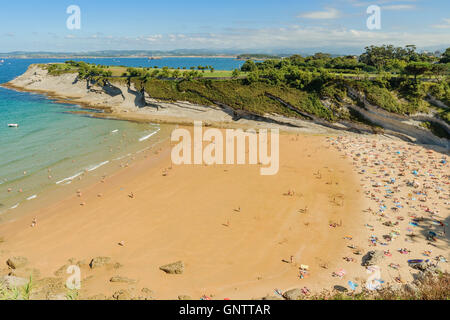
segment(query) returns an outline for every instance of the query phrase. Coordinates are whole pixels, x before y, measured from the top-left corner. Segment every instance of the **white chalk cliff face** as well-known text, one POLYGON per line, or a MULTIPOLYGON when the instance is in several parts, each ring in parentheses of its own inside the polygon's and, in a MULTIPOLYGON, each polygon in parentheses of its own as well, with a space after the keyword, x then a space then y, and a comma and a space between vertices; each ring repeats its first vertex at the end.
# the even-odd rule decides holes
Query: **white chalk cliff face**
POLYGON ((55 97, 96 108, 110 110, 112 116, 132 120, 143 120, 185 124, 190 124, 194 121, 202 121, 206 124, 213 125, 224 125, 235 124, 241 126, 276 128, 299 132, 322 133, 328 133, 336 131, 316 123, 295 118, 288 118, 272 114, 264 116, 269 121, 261 123, 253 120, 251 115, 237 119, 232 108, 224 105, 217 106, 213 105, 207 106, 194 104, 185 101, 169 102, 159 101, 136 89, 132 83, 130 87, 122 81, 115 81, 104 86, 82 79, 78 79, 78 73, 69 73, 56 76, 50 75, 46 69, 36 65, 31 65, 25 73, 4 86, 26 91, 45 93, 55 97))
MULTIPOLYGON (((183 124, 190 124, 194 121, 201 121, 209 125, 238 125, 254 127, 279 128, 287 131, 317 133, 334 133, 348 130, 370 133, 373 129, 358 122, 342 121, 332 123, 313 117, 309 121, 272 114, 267 114, 262 117, 247 113, 236 116, 236 111, 229 107, 220 103, 208 106, 198 105, 183 101, 171 102, 160 101, 152 98, 146 93, 135 88, 133 84, 129 85, 124 81, 117 80, 103 85, 88 80, 78 79, 78 73, 68 73, 56 76, 50 75, 46 69, 38 65, 31 65, 25 73, 8 83, 7 87, 28 91, 41 92, 76 103, 87 105, 90 107, 109 110, 111 116, 123 119, 183 124)), ((410 122, 416 118, 422 121, 438 121, 431 117, 409 117, 393 114, 374 106, 367 105, 363 108, 353 105, 348 105, 348 109, 352 109, 371 122, 384 128, 384 133, 408 141, 436 145, 450 150, 450 140, 435 136, 432 132, 421 127, 419 123, 410 122)), ((442 121, 437 122, 448 132, 450 127, 442 121)))
POLYGON ((24 74, 9 82, 6 86, 22 90, 46 93, 50 95, 69 100, 74 103, 78 103, 101 109, 105 108, 116 114, 131 113, 141 115, 156 116, 162 119, 167 118, 178 118, 188 120, 198 120, 222 122, 232 122, 234 117, 220 107, 196 105, 188 102, 181 102, 172 103, 162 102, 152 98, 147 94, 136 89, 132 83, 129 87, 126 83, 119 81, 102 86, 87 80, 78 79, 78 74, 74 73, 69 73, 56 76, 50 75, 47 70, 37 65, 32 65, 24 74))
POLYGON ((131 110, 143 105, 141 94, 135 90, 119 83, 109 86, 102 86, 83 80, 78 79, 78 74, 74 73, 69 73, 56 76, 49 75, 48 71, 36 65, 32 65, 24 74, 11 81, 9 85, 26 90, 33 91, 40 91, 90 105, 96 107, 104 107, 123 110, 131 110))

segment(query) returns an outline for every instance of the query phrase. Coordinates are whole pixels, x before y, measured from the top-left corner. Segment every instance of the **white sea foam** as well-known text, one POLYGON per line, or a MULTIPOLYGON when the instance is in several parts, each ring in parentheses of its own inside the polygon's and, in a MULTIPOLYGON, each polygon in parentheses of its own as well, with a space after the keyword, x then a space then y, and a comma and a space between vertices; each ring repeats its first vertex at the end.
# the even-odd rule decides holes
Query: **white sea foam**
POLYGON ((123 159, 127 157, 127 155, 113 159, 113 161, 118 161, 123 159))
POLYGON ((104 161, 106 162, 103 162, 99 164, 92 166, 88 168, 87 169, 88 173, 89 172, 93 171, 109 163, 109 161, 104 161))
POLYGON ((21 203, 17 203, 17 204, 11 207, 10 209, 16 209, 20 204, 21 203))
POLYGON ((71 183, 72 181, 73 180, 78 177, 82 175, 83 173, 84 172, 80 172, 70 177, 64 179, 55 183, 58 185, 66 182, 68 183, 71 183))
POLYGON ((37 195, 33 195, 29 197, 25 200, 28 200, 29 201, 37 198, 37 195))
MULTIPOLYGON (((75 179, 83 174, 83 172, 80 172, 72 176, 56 182, 57 185, 64 184, 69 184, 75 179)), ((109 163, 111 161, 106 161, 99 164, 91 166, 85 169, 89 172, 93 171, 109 163)))
POLYGON ((149 139, 151 137, 156 134, 161 130, 159 129, 156 130, 156 131, 150 134, 139 139, 139 142, 142 142, 149 139))
POLYGON ((112 133, 118 133, 120 131, 117 129, 115 130, 113 130, 112 133))

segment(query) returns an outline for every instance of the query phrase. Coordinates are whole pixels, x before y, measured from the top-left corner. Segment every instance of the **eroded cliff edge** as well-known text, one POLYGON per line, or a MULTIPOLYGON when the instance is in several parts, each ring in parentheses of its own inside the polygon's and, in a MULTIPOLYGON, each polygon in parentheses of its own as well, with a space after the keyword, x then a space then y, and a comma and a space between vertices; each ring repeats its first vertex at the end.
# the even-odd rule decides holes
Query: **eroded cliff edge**
MULTIPOLYGON (((314 133, 335 133, 341 131, 349 131, 363 133, 380 133, 379 128, 383 128, 382 133, 412 142, 435 145, 450 150, 450 142, 447 138, 434 135, 431 131, 421 127, 419 121, 434 121, 430 116, 412 117, 402 117, 370 105, 358 94, 349 90, 354 95, 355 99, 363 101, 362 105, 346 104, 347 109, 358 114, 369 123, 376 125, 378 129, 364 123, 350 121, 338 121, 332 123, 300 110, 275 96, 268 95, 271 99, 275 99, 288 108, 298 113, 302 118, 293 118, 271 113, 263 116, 237 110, 218 102, 214 102, 209 105, 194 104, 186 101, 167 102, 152 98, 145 90, 136 88, 132 82, 119 78, 108 81, 99 81, 80 79, 78 73, 66 73, 59 75, 51 75, 46 68, 39 65, 31 65, 24 74, 2 86, 23 91, 43 93, 51 97, 102 111, 93 115, 97 117, 107 117, 138 121, 146 121, 181 124, 190 124, 196 120, 203 121, 206 125, 227 126, 278 127, 283 130, 314 133)), ((448 133, 450 127, 444 121, 438 124, 448 133)))

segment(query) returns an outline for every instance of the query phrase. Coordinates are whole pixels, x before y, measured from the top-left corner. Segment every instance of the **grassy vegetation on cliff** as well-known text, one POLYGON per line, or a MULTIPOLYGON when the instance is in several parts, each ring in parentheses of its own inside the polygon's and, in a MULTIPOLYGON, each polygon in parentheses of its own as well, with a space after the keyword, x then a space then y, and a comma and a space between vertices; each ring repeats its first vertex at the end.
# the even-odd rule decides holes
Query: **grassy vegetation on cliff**
MULTIPOLYGON (((186 69, 152 68, 135 68, 104 66, 71 61, 64 64, 55 64, 46 66, 51 74, 58 75, 64 73, 78 72, 80 78, 98 81, 120 82, 134 83, 138 89, 142 89, 153 98, 168 101, 188 101, 194 103, 209 105, 225 105, 235 110, 260 115, 274 113, 287 116, 302 117, 296 110, 330 121, 353 118, 343 107, 347 103, 357 103, 349 100, 346 90, 350 87, 360 92, 370 103, 390 112, 407 115, 429 111, 430 105, 426 100, 428 93, 448 105, 450 98, 450 88, 447 63, 439 63, 438 58, 415 52, 415 48, 407 47, 406 49, 384 46, 367 48, 366 53, 358 57, 353 56, 335 57, 321 53, 306 58, 296 55, 282 59, 271 59, 261 62, 247 61, 240 70, 228 71, 218 71, 209 66, 186 69), (434 82, 427 80, 420 77, 435 77, 434 82)), ((436 109, 441 118, 449 122, 448 108, 436 109)))
POLYGON ((329 120, 333 120, 333 116, 332 112, 323 106, 316 95, 310 94, 304 91, 298 90, 285 86, 275 86, 262 82, 247 84, 242 83, 245 80, 237 80, 217 81, 201 79, 194 80, 170 81, 152 79, 145 81, 137 79, 133 81, 138 89, 144 89, 152 98, 169 101, 188 101, 194 103, 208 105, 220 104, 228 106, 237 111, 246 111, 261 116, 267 113, 274 113, 298 118, 299 114, 285 106, 284 104, 269 97, 268 94, 279 98, 296 108, 315 115, 329 120))

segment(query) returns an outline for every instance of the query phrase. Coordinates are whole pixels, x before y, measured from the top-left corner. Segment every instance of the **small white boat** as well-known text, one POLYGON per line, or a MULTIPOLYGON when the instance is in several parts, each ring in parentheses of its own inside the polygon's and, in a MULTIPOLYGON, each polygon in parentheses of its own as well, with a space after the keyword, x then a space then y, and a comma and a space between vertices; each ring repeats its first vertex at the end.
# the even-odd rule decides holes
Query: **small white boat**
POLYGON ((8 127, 16 128, 20 126, 17 124, 8 124, 8 127))

